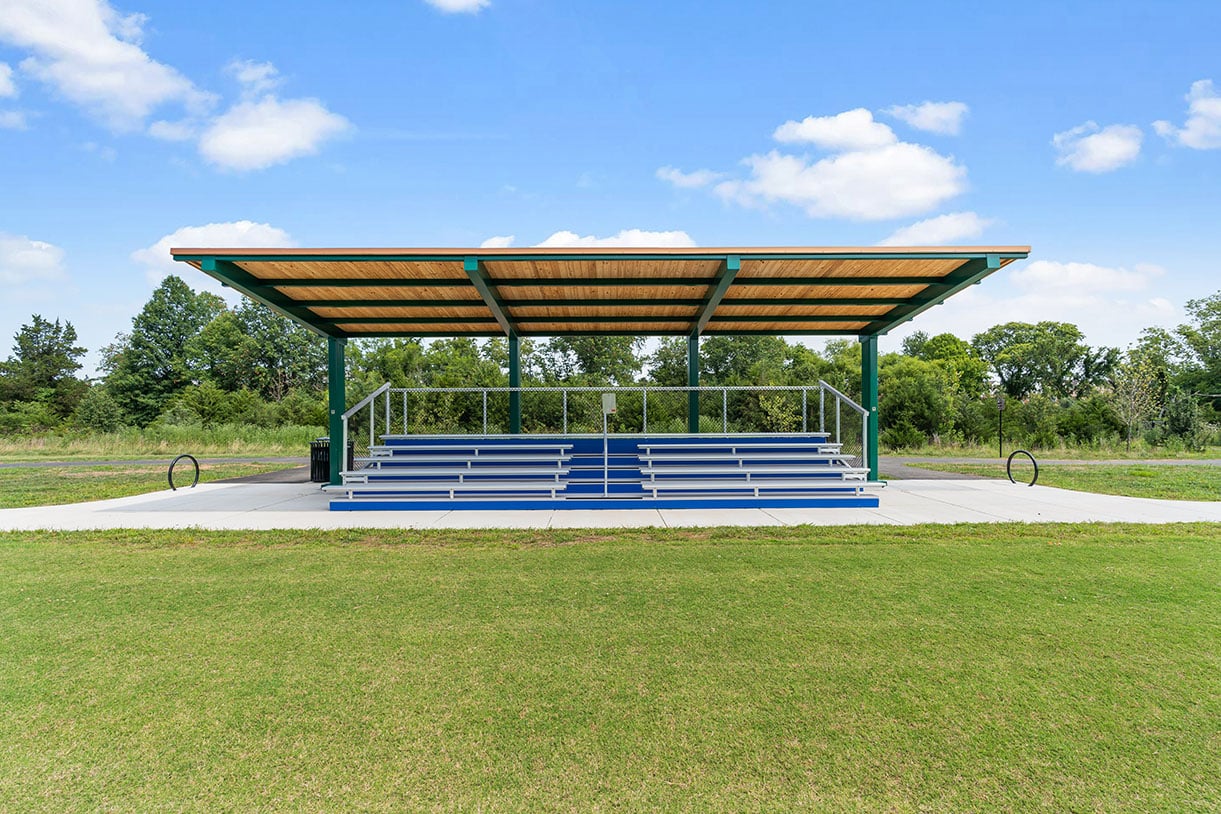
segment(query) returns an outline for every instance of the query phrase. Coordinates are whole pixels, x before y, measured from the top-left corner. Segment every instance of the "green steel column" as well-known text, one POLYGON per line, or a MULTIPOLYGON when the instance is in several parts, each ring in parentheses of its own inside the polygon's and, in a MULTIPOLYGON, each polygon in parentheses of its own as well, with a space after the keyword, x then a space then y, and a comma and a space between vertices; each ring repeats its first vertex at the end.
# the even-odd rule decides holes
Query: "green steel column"
POLYGON ((870 468, 869 481, 880 481, 878 467, 878 337, 874 335, 861 337, 861 381, 862 407, 868 410, 867 425, 867 444, 863 452, 866 464, 870 468))
MULTIPOLYGON (((515 334, 510 334, 508 338, 509 370, 509 388, 517 388, 521 387, 520 362, 520 348, 519 337, 515 334)), ((521 399, 520 392, 512 389, 509 396, 509 433, 514 434, 521 434, 521 399)))
MULTIPOLYGON (((687 361, 688 375, 688 388, 698 388, 700 379, 699 340, 699 335, 690 335, 688 339, 688 357, 687 361)), ((699 433, 699 423, 700 401, 698 390, 688 390, 688 432, 694 434, 699 433)))
POLYGON ((346 451, 343 447, 343 414, 346 410, 346 387, 345 350, 346 340, 342 338, 328 337, 328 391, 330 454, 329 463, 330 468, 329 475, 330 483, 336 485, 341 483, 341 472, 346 464, 346 451))

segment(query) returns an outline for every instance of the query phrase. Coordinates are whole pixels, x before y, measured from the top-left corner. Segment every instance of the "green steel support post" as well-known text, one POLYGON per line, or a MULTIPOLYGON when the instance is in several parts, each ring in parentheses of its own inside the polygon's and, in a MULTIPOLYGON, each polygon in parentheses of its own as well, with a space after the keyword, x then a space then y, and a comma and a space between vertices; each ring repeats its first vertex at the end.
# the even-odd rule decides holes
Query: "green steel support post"
MULTIPOLYGON (((518 335, 512 333, 508 336, 509 372, 509 388, 520 388, 521 384, 520 365, 520 344, 518 335)), ((521 433, 521 395, 519 390, 511 390, 509 397, 509 433, 515 435, 521 433)))
POLYGON ((329 457, 329 480, 332 485, 339 485, 342 479, 340 474, 346 465, 346 451, 344 447, 342 415, 346 410, 345 338, 328 337, 328 389, 330 450, 329 457))
POLYGON ((869 481, 880 481, 878 467, 878 336, 861 336, 861 381, 862 407, 868 410, 867 423, 867 440, 863 453, 866 465, 869 469, 869 481))
MULTIPOLYGON (((699 387, 700 377, 699 342, 699 335, 689 335, 688 340, 688 387, 695 388, 699 387)), ((700 424, 699 420, 700 402, 698 390, 692 389, 688 391, 688 433, 698 434, 700 424)))

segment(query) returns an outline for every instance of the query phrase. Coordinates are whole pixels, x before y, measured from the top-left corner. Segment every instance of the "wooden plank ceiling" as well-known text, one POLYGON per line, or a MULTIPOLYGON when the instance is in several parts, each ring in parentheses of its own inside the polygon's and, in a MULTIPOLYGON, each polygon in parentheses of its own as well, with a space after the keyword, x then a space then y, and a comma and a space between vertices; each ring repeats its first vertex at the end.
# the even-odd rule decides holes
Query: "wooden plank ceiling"
POLYGON ((688 335, 693 334, 871 335, 882 333, 1009 263, 1028 256, 1029 246, 932 248, 502 249, 172 249, 172 255, 323 334, 340 337, 415 336, 498 336, 511 330, 522 336, 581 335, 688 335))

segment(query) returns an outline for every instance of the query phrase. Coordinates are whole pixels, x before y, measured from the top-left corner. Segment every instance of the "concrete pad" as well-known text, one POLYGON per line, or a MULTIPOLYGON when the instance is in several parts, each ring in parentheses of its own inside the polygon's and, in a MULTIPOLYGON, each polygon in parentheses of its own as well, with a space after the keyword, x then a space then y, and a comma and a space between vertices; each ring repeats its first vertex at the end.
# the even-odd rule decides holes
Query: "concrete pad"
POLYGON ((1160 523, 1194 521, 1221 522, 1221 502, 1155 500, 1092 494, 1040 486, 1028 487, 997 480, 895 481, 879 492, 880 508, 662 509, 477 511, 329 511, 329 497, 313 484, 223 483, 80 504, 0 510, 0 530, 80 530, 133 528, 278 529, 393 528, 615 528, 658 526, 701 527, 724 525, 747 526, 946 523, 983 522, 1111 522, 1160 523))

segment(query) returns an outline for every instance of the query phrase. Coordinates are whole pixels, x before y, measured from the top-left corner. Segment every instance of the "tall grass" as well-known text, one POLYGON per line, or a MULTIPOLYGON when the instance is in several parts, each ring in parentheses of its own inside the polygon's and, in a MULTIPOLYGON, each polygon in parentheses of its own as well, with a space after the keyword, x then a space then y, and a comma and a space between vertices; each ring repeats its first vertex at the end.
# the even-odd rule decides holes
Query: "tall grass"
POLYGON ((144 429, 128 428, 111 433, 63 432, 27 437, 0 437, 0 458, 7 461, 27 460, 112 459, 137 458, 185 453, 214 456, 307 456, 309 442, 326 431, 318 427, 291 425, 266 428, 243 424, 225 424, 208 427, 173 425, 153 425, 144 429))

